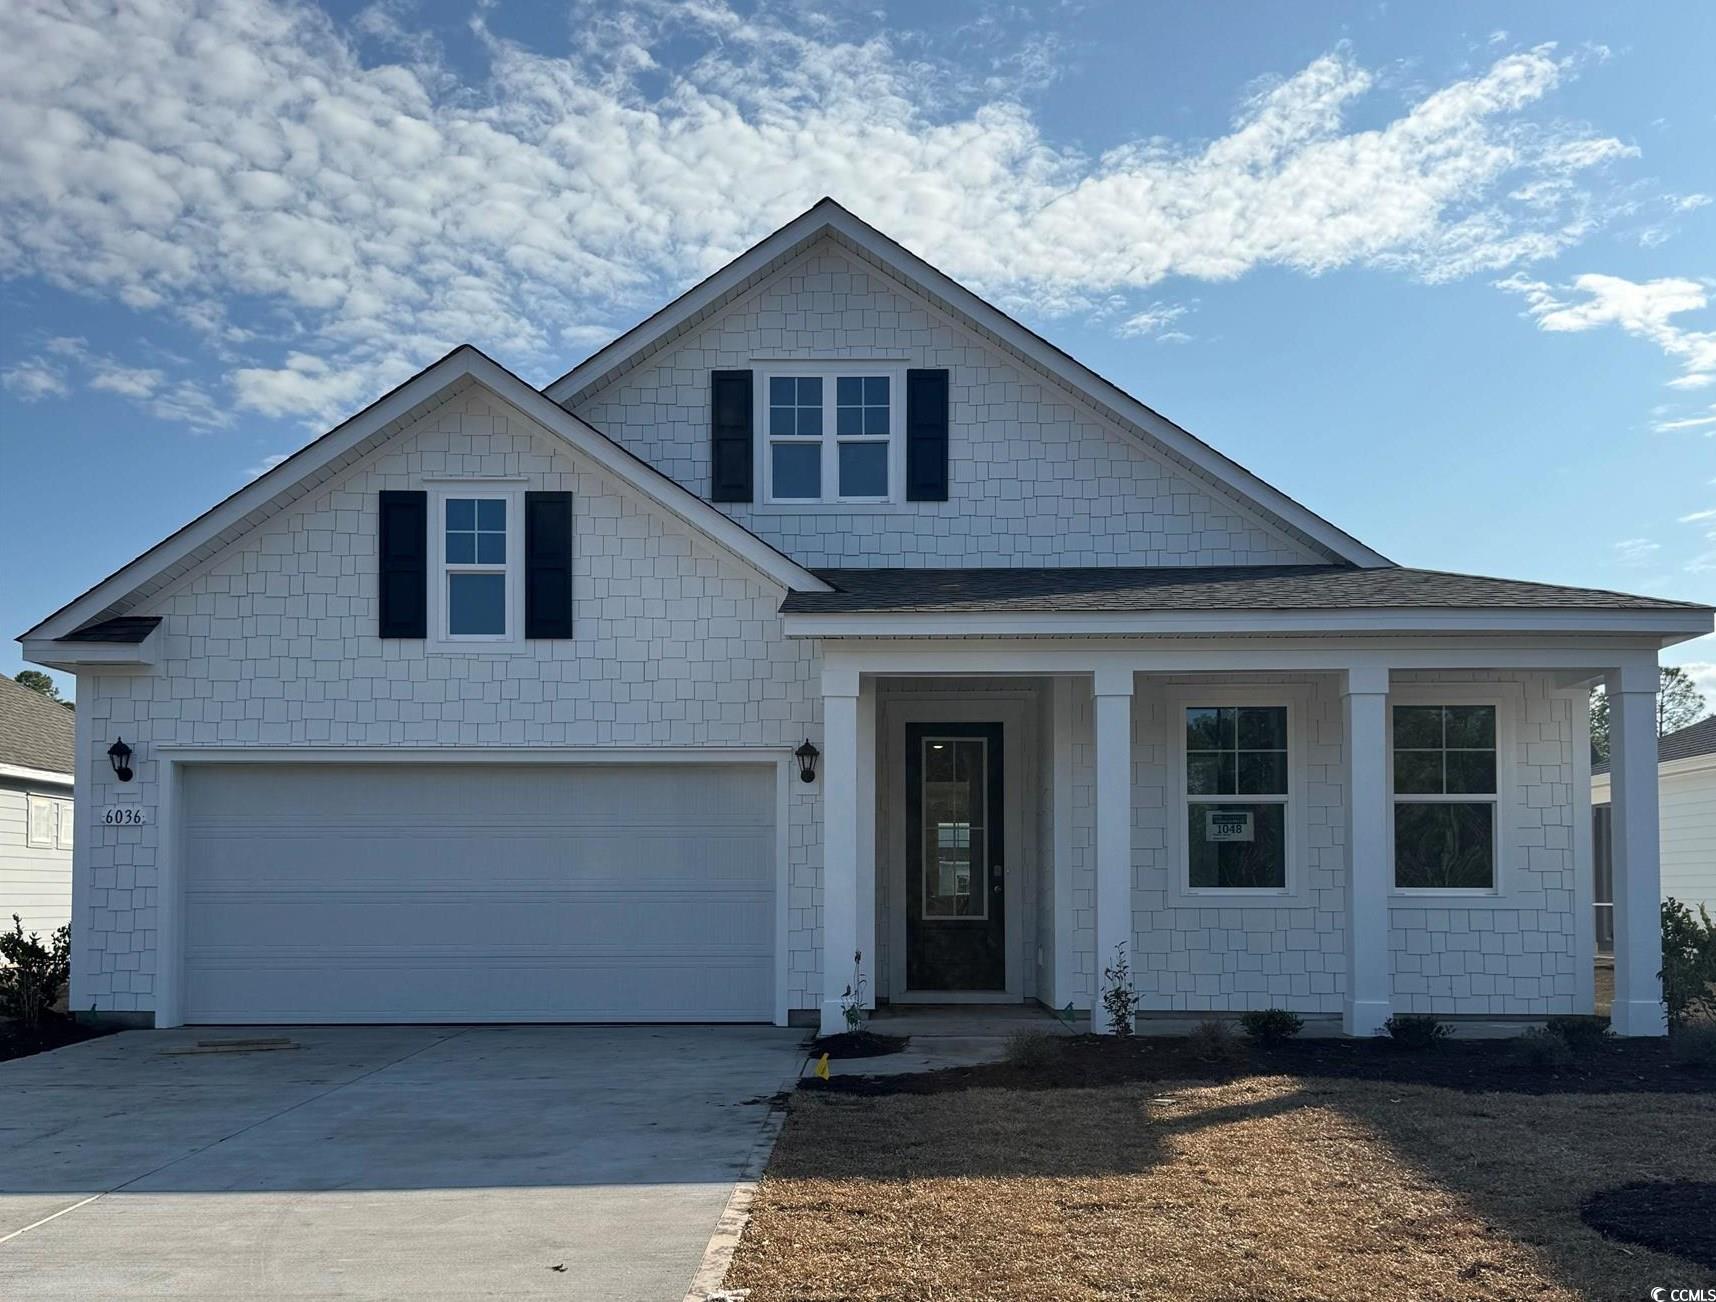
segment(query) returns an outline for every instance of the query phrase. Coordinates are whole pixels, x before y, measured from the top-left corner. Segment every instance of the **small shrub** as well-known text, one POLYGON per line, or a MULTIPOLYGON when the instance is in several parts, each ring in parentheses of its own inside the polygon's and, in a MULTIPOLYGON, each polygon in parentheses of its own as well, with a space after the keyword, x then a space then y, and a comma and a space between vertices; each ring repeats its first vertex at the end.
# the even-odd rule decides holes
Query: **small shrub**
POLYGON ((1716 1017, 1716 924, 1702 903, 1696 913, 1687 905, 1671 897, 1663 902, 1661 911, 1663 966, 1660 974, 1668 1019, 1674 1022, 1716 1017))
POLYGON ((15 1019, 24 1030, 37 1030, 53 1013, 53 1007, 70 978, 70 926, 62 926, 51 934, 47 944, 43 944, 38 933, 24 934, 19 915, 14 914, 11 932, 0 931, 0 1017, 15 1019))
POLYGON ((1008 1039, 1005 1058, 1010 1065, 1026 1069, 1039 1069, 1047 1066, 1058 1058, 1060 1049, 1059 1038, 1038 1030, 1025 1030, 1013 1033, 1008 1039))
POLYGON ((1279 1044, 1297 1035, 1303 1029, 1303 1019, 1285 1009, 1271 1008, 1264 1010, 1249 1011, 1242 1016, 1241 1021, 1245 1034, 1253 1040, 1266 1045, 1279 1044))
POLYGON ((865 1020, 864 996, 867 983, 862 971, 862 951, 854 952, 854 975, 842 993, 842 1013, 848 1032, 856 1034, 860 1031, 865 1020))
POLYGON ((1580 1057, 1586 1056, 1601 1048, 1613 1039, 1608 1018, 1595 1015, 1565 1015, 1549 1017, 1546 1022, 1546 1029, 1560 1038, 1574 1055, 1580 1057))
POLYGON ((1113 1034, 1120 1037, 1126 1037, 1132 1034, 1139 999, 1133 987, 1129 966, 1125 953, 1125 942, 1119 942, 1115 948, 1115 959, 1104 970, 1104 987, 1101 1000, 1113 1034))
POLYGON ((1532 1069, 1542 1071, 1557 1071, 1571 1066, 1574 1060, 1574 1051, 1563 1036, 1548 1028, 1532 1028, 1517 1037, 1513 1045, 1514 1053, 1522 1064, 1532 1069))
POLYGON ((1212 1018, 1201 1021, 1194 1029, 1191 1036, 1195 1054, 1211 1063, 1234 1063, 1243 1057, 1243 1047, 1227 1021, 1212 1018))
POLYGON ((1432 1048, 1452 1033, 1450 1026, 1432 1016, 1423 1014, 1393 1014, 1384 1025, 1384 1031, 1395 1044, 1403 1048, 1419 1050, 1432 1048))
POLYGON ((1669 1049, 1671 1060, 1682 1066, 1704 1069, 1716 1069, 1716 1023, 1701 1024, 1683 1024, 1672 1027, 1669 1038, 1669 1049))

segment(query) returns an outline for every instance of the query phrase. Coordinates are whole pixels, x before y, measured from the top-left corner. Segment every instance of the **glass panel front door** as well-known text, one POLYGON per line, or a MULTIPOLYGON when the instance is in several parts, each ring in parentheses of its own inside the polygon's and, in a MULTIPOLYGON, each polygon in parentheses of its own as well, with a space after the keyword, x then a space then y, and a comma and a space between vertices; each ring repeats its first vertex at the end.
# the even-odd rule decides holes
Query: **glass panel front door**
POLYGON ((977 991, 1005 989, 1005 883, 1002 808, 1002 726, 998 724, 914 724, 906 726, 907 894, 907 987, 914 991, 977 991))

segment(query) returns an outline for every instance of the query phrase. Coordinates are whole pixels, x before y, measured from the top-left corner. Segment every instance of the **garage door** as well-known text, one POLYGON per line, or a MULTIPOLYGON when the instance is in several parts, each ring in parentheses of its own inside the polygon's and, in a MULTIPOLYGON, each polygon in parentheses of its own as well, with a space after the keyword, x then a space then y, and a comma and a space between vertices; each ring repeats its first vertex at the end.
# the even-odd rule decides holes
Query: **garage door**
POLYGON ((774 1002, 775 777, 770 767, 713 765, 252 765, 190 766, 183 780, 185 1020, 192 1023, 462 1021, 768 1021, 774 1002))

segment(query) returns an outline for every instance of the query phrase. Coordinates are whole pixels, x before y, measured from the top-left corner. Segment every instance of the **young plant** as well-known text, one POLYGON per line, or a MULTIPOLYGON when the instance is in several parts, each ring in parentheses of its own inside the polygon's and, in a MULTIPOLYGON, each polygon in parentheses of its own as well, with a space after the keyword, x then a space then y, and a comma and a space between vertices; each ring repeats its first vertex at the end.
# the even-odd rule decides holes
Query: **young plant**
POLYGON ((1139 999, 1133 987, 1129 965, 1125 953, 1125 941, 1116 944, 1114 959, 1103 972, 1104 985, 1101 1001, 1113 1034, 1119 1038, 1132 1035, 1139 999))
POLYGON ((1523 1065, 1538 1071, 1556 1071, 1573 1065, 1574 1054, 1567 1039, 1550 1028, 1531 1028, 1514 1040, 1514 1051, 1523 1065))
POLYGON ((1418 1014, 1393 1014, 1384 1025, 1384 1031, 1395 1044, 1403 1048, 1418 1050, 1430 1049, 1452 1034, 1451 1027, 1430 1015, 1418 1014))
POLYGON ((38 933, 23 933, 20 915, 14 914, 11 932, 0 931, 0 1017, 15 1019, 24 1030, 35 1031, 53 1014, 53 1006, 69 980, 70 962, 69 926, 63 926, 51 933, 48 943, 43 944, 38 933))
POLYGON ((1191 1038, 1195 1051, 1200 1058, 1213 1063, 1231 1064, 1243 1058, 1243 1049, 1227 1021, 1215 1018, 1209 1018, 1199 1022, 1192 1032, 1191 1038))
POLYGON ((1302 1030, 1303 1022, 1301 1018, 1287 1010, 1276 1008, 1246 1012, 1241 1019, 1243 1030, 1248 1037, 1257 1042, 1268 1045, 1279 1044, 1295 1036, 1302 1030))
POLYGON ((1563 1015, 1547 1017, 1545 1030, 1558 1036, 1575 1057, 1586 1056, 1613 1040, 1608 1017, 1593 1015, 1563 1015))
POLYGON ((862 1027, 865 1019, 864 994, 867 983, 862 971, 862 952, 854 952, 854 972, 842 995, 842 1012, 849 1033, 857 1033, 862 1027))
POLYGON ((1673 1023, 1716 1017, 1716 927, 1706 906, 1701 904, 1695 914, 1689 906, 1671 897, 1661 905, 1663 965, 1660 975, 1668 1019, 1673 1023))

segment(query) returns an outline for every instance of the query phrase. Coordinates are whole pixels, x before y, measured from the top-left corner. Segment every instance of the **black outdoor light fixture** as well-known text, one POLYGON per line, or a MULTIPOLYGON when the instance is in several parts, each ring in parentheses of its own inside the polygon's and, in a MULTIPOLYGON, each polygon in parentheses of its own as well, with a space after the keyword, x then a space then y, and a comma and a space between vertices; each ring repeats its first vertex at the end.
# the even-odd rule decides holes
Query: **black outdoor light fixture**
POLYGON ((808 738, 794 753, 799 765, 801 780, 806 783, 814 782, 816 774, 816 763, 820 753, 808 738))
POLYGON ((118 781, 124 783, 132 781, 133 773, 130 763, 133 751, 120 737, 109 749, 107 753, 118 781))

